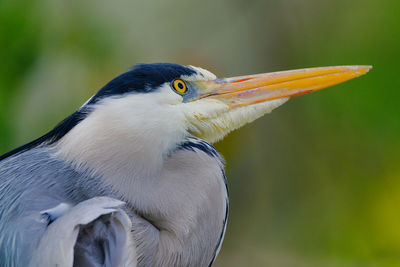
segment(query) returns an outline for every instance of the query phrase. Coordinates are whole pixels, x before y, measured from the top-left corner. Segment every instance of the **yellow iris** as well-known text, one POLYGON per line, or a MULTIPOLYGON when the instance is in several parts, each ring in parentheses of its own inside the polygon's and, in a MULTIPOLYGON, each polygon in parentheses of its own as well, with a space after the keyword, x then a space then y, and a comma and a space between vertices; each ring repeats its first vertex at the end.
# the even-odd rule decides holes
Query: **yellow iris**
POLYGON ((182 94, 186 93, 187 89, 187 87, 184 81, 180 79, 175 79, 177 80, 174 80, 173 85, 174 91, 175 89, 178 93, 182 94))

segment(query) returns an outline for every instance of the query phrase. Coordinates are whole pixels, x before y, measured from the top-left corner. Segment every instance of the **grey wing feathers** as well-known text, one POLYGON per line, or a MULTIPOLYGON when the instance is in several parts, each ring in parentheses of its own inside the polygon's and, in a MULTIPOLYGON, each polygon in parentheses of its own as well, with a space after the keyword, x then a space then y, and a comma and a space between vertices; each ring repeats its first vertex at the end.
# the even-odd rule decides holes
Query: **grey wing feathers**
POLYGON ((125 212, 120 208, 124 203, 118 200, 107 197, 97 197, 82 202, 66 210, 64 214, 54 220, 48 227, 41 239, 38 246, 33 254, 29 265, 30 267, 45 266, 86 266, 90 267, 105 266, 136 266, 135 246, 131 237, 131 221, 125 212))

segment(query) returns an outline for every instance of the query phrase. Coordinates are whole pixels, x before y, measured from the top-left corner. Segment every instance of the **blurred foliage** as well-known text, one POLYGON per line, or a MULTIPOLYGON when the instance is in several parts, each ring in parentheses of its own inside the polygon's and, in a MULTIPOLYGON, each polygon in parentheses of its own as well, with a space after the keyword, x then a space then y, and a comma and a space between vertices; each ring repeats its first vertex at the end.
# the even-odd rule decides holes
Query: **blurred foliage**
POLYGON ((309 0, 135 1, 76 1, 54 1, 2 0, 0 6, 0 151, 5 152, 44 133, 79 106, 110 79, 136 63, 147 62, 171 62, 196 65, 206 68, 221 76, 227 76, 324 65, 371 64, 374 68, 368 75, 330 89, 294 99, 271 114, 231 134, 216 146, 227 159, 227 173, 230 185, 231 209, 225 241, 215 266, 400 266, 400 106, 400 80, 398 64, 400 60, 400 0, 309 0))

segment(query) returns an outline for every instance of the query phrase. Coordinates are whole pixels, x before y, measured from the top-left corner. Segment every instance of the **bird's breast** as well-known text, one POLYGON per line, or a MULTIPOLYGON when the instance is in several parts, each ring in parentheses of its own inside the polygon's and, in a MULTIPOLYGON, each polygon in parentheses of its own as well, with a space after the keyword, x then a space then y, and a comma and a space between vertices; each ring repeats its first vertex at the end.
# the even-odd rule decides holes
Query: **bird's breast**
POLYGON ((147 201, 139 205, 145 205, 150 212, 145 212, 141 220, 133 221, 133 232, 139 242, 143 242, 137 247, 149 250, 138 253, 145 255, 143 259, 157 255, 151 264, 156 266, 160 265, 187 266, 202 266, 209 265, 215 258, 223 239, 228 213, 228 194, 223 166, 223 161, 214 147, 199 139, 191 139, 183 143, 166 158, 162 170, 151 191, 146 192, 146 196, 140 197, 141 201, 147 201), (143 219, 151 224, 146 226, 148 237, 144 237, 143 219), (159 251, 154 251, 154 245, 158 241, 159 251))

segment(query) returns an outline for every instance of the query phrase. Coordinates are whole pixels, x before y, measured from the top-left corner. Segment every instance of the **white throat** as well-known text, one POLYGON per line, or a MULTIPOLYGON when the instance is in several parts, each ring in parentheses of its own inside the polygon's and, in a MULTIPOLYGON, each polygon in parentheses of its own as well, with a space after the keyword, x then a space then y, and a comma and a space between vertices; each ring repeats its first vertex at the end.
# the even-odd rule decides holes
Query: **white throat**
MULTIPOLYGON (((118 98, 108 98, 101 101, 93 107, 93 111, 61 139, 56 145, 57 156, 73 164, 75 168, 89 170, 102 177, 104 181, 118 191, 123 191, 127 188, 135 188, 134 182, 140 181, 140 187, 144 187, 142 182, 152 180, 161 171, 165 156, 186 136, 183 114, 173 111, 177 106, 168 104, 174 101, 181 101, 179 96, 166 90, 160 90, 152 93, 151 97, 145 94, 136 94, 128 95, 118 98)), ((130 202, 129 195, 123 194, 130 202)))

